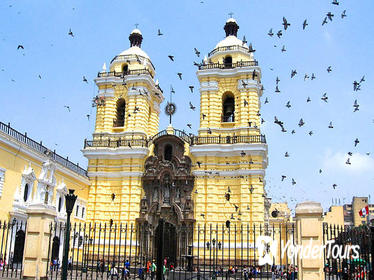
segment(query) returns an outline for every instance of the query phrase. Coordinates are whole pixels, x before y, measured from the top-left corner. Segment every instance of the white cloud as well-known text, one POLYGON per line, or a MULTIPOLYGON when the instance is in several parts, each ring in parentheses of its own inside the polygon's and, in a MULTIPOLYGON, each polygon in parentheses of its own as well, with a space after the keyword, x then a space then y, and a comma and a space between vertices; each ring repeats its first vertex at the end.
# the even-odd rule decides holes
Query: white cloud
POLYGON ((359 153, 353 153, 351 157, 346 153, 339 152, 333 153, 329 150, 325 155, 323 161, 323 169, 328 172, 339 173, 347 173, 351 175, 357 175, 366 173, 370 172, 374 172, 374 159, 368 155, 359 153), (351 164, 346 164, 347 158, 351 158, 350 159, 351 164))

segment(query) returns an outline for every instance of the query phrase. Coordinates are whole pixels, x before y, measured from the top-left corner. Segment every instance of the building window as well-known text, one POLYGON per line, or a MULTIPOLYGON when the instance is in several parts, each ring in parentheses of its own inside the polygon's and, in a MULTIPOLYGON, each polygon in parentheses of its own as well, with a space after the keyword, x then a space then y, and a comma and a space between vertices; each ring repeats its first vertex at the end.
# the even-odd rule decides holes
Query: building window
POLYGON ((125 111, 126 105, 125 100, 121 98, 121 99, 118 100, 116 105, 117 105, 116 119, 114 123, 114 127, 122 127, 124 126, 125 118, 125 111))
POLYGON ((168 144, 168 145, 165 146, 164 155, 164 160, 171 161, 172 157, 172 146, 168 144))
POLYGON ((60 212, 62 207, 62 198, 60 195, 58 202, 58 212, 60 212))
POLYGON ((24 187, 24 192, 23 196, 24 202, 26 202, 28 198, 29 188, 29 184, 26 183, 24 187))
POLYGON ((125 64, 122 69, 123 69, 123 73, 126 74, 128 71, 128 66, 129 65, 125 64))
POLYGON ((235 103, 234 96, 230 93, 231 94, 226 94, 223 99, 223 104, 222 121, 225 122, 232 122, 236 121, 234 119, 235 103))
POLYGON ((224 59, 224 67, 227 68, 232 68, 232 57, 230 56, 226 56, 224 59))
POLYGON ((82 218, 84 218, 85 212, 85 207, 82 207, 82 218))
POLYGON ((75 216, 78 217, 79 211, 79 205, 76 206, 76 211, 75 216))
POLYGON ((5 179, 5 172, 6 170, 2 168, 0 168, 0 198, 2 195, 3 190, 5 179))

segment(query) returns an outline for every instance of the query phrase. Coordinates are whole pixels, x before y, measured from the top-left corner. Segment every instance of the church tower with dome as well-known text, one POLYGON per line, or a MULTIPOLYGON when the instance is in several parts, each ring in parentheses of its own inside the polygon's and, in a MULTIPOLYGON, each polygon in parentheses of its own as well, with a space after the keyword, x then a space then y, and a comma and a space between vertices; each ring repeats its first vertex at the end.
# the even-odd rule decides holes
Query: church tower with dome
POLYGON ((182 257, 178 254, 187 250, 187 244, 198 243, 196 230, 207 225, 221 225, 250 228, 266 223, 269 206, 266 202, 265 175, 267 164, 267 146, 265 136, 261 135, 260 98, 262 93, 261 72, 251 47, 237 37, 239 27, 235 19, 229 18, 224 27, 226 37, 218 43, 198 67, 197 76, 200 83, 200 126, 197 135, 189 135, 171 126, 158 132, 160 105, 165 97, 155 78, 155 69, 149 57, 141 48, 143 36, 137 28, 130 35, 130 48, 118 55, 111 61, 108 73, 104 66, 95 81, 98 87, 98 94, 94 101, 97 108, 96 125, 92 140, 86 140, 83 153, 88 160, 88 174, 90 182, 87 215, 87 220, 96 223, 121 223, 141 226, 145 231, 144 242, 152 250, 158 235, 157 230, 160 220, 167 224, 169 235, 163 237, 168 247, 166 253, 172 261, 182 257))

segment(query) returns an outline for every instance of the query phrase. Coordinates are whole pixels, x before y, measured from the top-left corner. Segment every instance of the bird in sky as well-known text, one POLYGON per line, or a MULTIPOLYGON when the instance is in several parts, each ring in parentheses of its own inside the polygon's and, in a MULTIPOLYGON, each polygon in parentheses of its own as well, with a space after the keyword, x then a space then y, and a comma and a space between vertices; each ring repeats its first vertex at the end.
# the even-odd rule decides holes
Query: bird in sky
POLYGON ((267 97, 266 96, 264 103, 265 104, 269 103, 269 101, 267 97))
POLYGON ((353 107, 354 107, 354 111, 353 112, 359 111, 359 106, 360 106, 357 101, 357 98, 354 102, 353 107))
POLYGON ((284 26, 284 30, 288 30, 286 29, 290 26, 290 22, 289 24, 287 20, 284 16, 283 18, 283 22, 282 25, 284 26))
POLYGON ((199 168, 200 168, 202 163, 199 161, 196 162, 199 168))
POLYGON ((272 28, 271 28, 268 33, 269 36, 272 37, 274 35, 273 30, 272 28))
POLYGON ((246 107, 248 104, 249 103, 245 100, 247 99, 244 99, 244 106, 246 107))
POLYGON ((331 128, 332 130, 333 126, 332 121, 330 121, 328 128, 331 128))
POLYGON ((191 92, 192 93, 193 93, 194 87, 193 85, 190 85, 189 88, 191 92))
POLYGON ((162 36, 163 34, 159 28, 158 31, 157 35, 159 36, 162 36))
POLYGON ((333 20, 334 14, 333 14, 330 12, 329 11, 326 15, 329 20, 332 21, 333 20))
POLYGON ((172 61, 174 61, 174 56, 170 55, 168 55, 169 59, 172 61))
POLYGON ((182 74, 183 73, 179 72, 177 74, 180 80, 182 80, 182 74))
POLYGON ((316 77, 314 73, 312 73, 311 80, 317 79, 316 78, 316 77))
POLYGON ((289 100, 285 106, 288 108, 291 108, 291 105, 289 100))
POLYGON ((206 115, 207 114, 202 113, 202 115, 203 121, 205 119, 206 115))
POLYGON ((348 158, 345 163, 345 164, 350 165, 351 165, 350 158, 348 158))
POLYGON ((195 54, 198 56, 196 57, 200 57, 200 51, 196 48, 194 48, 195 54))
POLYGON ((285 180, 287 176, 286 175, 282 175, 281 177, 281 181, 284 181, 285 180))
POLYGON ((88 83, 88 81, 84 75, 82 79, 84 81, 82 82, 88 83))
POLYGON ((194 111, 195 111, 196 107, 194 106, 193 105, 190 101, 189 103, 190 109, 194 111))
POLYGON ((275 93, 280 93, 280 91, 278 86, 277 84, 275 91, 275 93))
POLYGON ((24 50, 24 46, 22 45, 18 45, 17 48, 17 50, 21 49, 24 50))
POLYGON ((327 93, 324 93, 322 97, 321 96, 321 100, 322 100, 327 103, 328 102, 328 98, 327 93))
POLYGON ((297 71, 296 70, 292 70, 291 73, 291 78, 293 78, 297 73, 297 71))
POLYGON ((334 5, 339 5, 339 4, 338 0, 333 0, 332 3, 334 5))
POLYGON ((188 122, 187 127, 190 127, 188 128, 192 129, 192 125, 189 123, 188 122))
POLYGON ((301 118, 298 124, 299 127, 302 127, 305 123, 302 118, 301 118))
POLYGON ((295 179, 293 177, 292 179, 292 185, 295 185, 296 183, 295 179))
POLYGON ((333 183, 335 184, 332 185, 333 189, 336 189, 337 185, 338 184, 333 183))
POLYGON ((245 35, 243 35, 242 43, 243 47, 247 42, 245 35))
POLYGON ((70 106, 66 105, 64 105, 64 109, 65 108, 69 111, 67 112, 71 112, 70 106))
POLYGON ((308 78, 309 80, 309 75, 307 74, 305 74, 304 76, 304 80, 305 82, 308 78))
POLYGON ((358 138, 356 138, 354 142, 354 146, 356 147, 360 142, 358 138))
POLYGON ((308 25, 307 20, 306 18, 303 23, 303 30, 305 30, 305 29, 308 25))
POLYGON ((327 71, 328 73, 332 72, 332 67, 330 66, 328 66, 327 71))
POLYGON ((309 131, 308 135, 309 134, 311 137, 313 135, 313 131, 309 131))
POLYGON ((344 10, 341 15, 341 17, 342 19, 346 17, 347 15, 346 14, 346 10, 344 10))
POLYGON ((282 34, 282 30, 279 30, 277 33, 278 38, 282 38, 280 37, 284 34, 282 34))
POLYGON ((327 24, 327 17, 325 17, 322 23, 322 26, 326 24, 327 24))
POLYGON ((74 37, 74 35, 70 27, 69 30, 68 35, 72 37, 74 37))
POLYGON ((311 102, 311 100, 309 96, 308 97, 306 102, 308 102, 306 103, 311 102))
POLYGON ((289 157, 289 153, 287 152, 286 151, 284 157, 289 157))
POLYGON ((285 44, 284 46, 283 44, 281 51, 282 52, 286 52, 285 44))

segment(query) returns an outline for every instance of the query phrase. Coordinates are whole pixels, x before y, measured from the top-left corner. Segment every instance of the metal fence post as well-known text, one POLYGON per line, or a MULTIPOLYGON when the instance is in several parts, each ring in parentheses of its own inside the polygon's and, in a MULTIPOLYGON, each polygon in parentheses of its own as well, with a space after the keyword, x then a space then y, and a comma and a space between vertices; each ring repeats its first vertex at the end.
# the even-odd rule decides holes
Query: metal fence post
POLYGON ((162 219, 159 220, 158 229, 158 235, 159 237, 157 241, 157 261, 156 259, 157 267, 156 280, 163 280, 163 246, 164 226, 164 220, 162 219))

